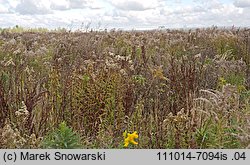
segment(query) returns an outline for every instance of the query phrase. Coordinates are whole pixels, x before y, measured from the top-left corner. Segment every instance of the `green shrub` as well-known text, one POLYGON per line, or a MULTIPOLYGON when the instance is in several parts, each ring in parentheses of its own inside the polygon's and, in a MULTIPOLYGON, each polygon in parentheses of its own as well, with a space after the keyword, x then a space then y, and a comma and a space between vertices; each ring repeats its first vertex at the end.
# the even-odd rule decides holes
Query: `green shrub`
POLYGON ((80 140, 80 135, 79 135, 72 130, 72 129, 67 126, 65 122, 63 122, 60 124, 58 129, 48 134, 45 138, 42 143, 42 148, 53 149, 74 149, 81 148, 80 140))

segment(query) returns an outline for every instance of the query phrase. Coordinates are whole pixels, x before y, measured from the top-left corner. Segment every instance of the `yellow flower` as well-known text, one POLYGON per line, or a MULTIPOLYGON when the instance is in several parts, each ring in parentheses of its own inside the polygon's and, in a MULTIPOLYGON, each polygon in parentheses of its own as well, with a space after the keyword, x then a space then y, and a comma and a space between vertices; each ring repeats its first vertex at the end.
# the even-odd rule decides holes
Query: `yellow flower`
POLYGON ((138 137, 138 135, 136 131, 133 133, 132 134, 128 133, 127 132, 126 130, 123 134, 124 138, 124 147, 127 147, 130 143, 134 145, 137 145, 139 143, 134 140, 137 139, 138 137))

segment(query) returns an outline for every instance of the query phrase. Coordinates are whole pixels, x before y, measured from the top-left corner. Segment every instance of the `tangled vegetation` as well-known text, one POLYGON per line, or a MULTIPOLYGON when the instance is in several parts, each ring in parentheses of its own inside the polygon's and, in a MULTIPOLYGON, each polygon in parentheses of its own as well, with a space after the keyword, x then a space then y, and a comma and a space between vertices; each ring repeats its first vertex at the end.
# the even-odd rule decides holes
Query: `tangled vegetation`
POLYGON ((137 132, 136 136, 137 140, 131 148, 250 148, 250 29, 237 28, 223 29, 213 27, 204 29, 182 30, 123 31, 98 32, 94 31, 90 32, 44 31, 19 32, 2 30, 0 36, 0 148, 124 148, 124 131, 137 132))

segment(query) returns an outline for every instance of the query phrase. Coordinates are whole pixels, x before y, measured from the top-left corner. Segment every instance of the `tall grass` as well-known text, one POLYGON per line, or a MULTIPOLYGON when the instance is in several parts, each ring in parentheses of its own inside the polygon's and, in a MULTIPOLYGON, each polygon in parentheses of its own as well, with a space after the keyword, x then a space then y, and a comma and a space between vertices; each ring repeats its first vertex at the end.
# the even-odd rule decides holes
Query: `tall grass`
POLYGON ((0 138, 1 148, 38 148, 43 146, 42 137, 48 137, 51 132, 56 132, 63 121, 81 137, 80 145, 84 148, 122 148, 123 138, 122 133, 126 131, 130 132, 137 131, 139 136, 137 148, 248 148, 250 143, 249 136, 250 132, 249 119, 249 57, 250 50, 249 39, 249 29, 224 29, 208 28, 185 31, 174 30, 141 32, 135 31, 128 32, 124 31, 98 32, 31 32, 2 31, 0 37, 0 138))

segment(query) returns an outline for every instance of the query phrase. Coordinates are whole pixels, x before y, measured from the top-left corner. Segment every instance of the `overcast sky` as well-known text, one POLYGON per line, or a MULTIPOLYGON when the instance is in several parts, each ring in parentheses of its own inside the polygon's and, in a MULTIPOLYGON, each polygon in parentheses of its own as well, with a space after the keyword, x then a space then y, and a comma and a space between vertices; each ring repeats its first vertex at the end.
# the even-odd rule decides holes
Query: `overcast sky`
POLYGON ((198 27, 202 27, 215 25, 220 26, 250 26, 250 0, 0 0, 0 27, 12 27, 16 25, 27 27, 37 27, 56 28, 61 27, 77 29, 85 28, 88 24, 92 28, 105 28, 109 29, 113 28, 132 29, 150 29, 162 26, 169 28, 198 27))

